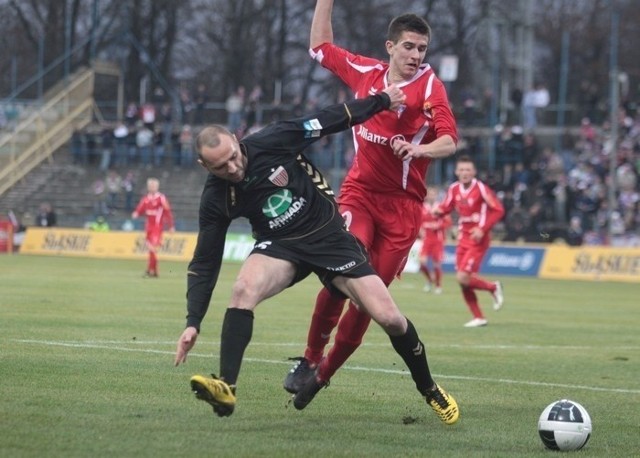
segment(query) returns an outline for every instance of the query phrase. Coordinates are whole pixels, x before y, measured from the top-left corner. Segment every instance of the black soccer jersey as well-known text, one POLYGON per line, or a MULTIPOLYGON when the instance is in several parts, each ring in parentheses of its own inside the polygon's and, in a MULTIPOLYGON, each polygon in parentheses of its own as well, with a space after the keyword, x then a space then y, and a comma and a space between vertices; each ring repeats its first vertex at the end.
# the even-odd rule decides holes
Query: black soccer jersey
POLYGON ((331 189, 323 176, 302 154, 306 148, 321 137, 348 129, 389 106, 389 96, 382 94, 331 106, 307 117, 274 123, 240 141, 241 152, 247 156, 247 166, 244 181, 233 183, 210 174, 206 182, 200 204, 198 241, 188 271, 188 310, 187 325, 198 327, 206 312, 219 272, 223 256, 226 233, 231 221, 239 216, 249 219, 255 240, 299 240, 311 235, 317 236, 341 228, 344 224, 331 189))

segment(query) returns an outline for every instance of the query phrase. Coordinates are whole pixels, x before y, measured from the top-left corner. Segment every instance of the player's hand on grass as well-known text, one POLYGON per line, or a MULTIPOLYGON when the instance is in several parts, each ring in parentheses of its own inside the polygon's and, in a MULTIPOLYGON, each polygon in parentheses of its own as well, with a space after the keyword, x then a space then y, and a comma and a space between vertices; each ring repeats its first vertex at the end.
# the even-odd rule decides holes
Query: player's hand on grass
POLYGON ((177 345, 176 354, 174 363, 176 367, 177 366, 182 363, 186 362, 188 352, 192 349, 196 342, 198 335, 198 330, 194 327, 190 326, 185 329, 179 339, 177 345))

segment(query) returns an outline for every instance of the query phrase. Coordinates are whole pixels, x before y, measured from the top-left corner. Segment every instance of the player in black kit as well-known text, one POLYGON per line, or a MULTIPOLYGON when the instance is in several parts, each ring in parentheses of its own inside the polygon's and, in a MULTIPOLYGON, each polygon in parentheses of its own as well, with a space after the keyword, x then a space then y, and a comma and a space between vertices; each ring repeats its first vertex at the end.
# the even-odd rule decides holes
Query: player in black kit
MULTIPOLYGON (((321 137, 348 129, 385 109, 396 109, 404 102, 404 93, 393 84, 377 95, 330 106, 306 117, 274 123, 239 141, 223 126, 207 126, 197 136, 196 145, 199 161, 209 172, 200 203, 198 240, 193 257, 188 267, 187 316, 186 328, 178 340, 175 364, 183 363, 195 344, 220 271, 227 229, 234 218, 247 217, 252 227, 255 246, 241 268, 232 290, 232 297, 223 321, 221 337, 219 378, 196 375, 191 378, 191 386, 197 397, 209 403, 219 417, 231 415, 236 403, 235 388, 244 352, 252 336, 254 309, 261 302, 303 279, 313 271, 328 288, 347 296, 364 308, 389 336, 393 347, 406 363, 420 393, 443 421, 449 425, 458 419, 458 407, 455 400, 435 383, 430 373, 424 348, 412 323, 402 315, 381 279, 376 275, 360 242, 348 232, 331 190, 323 176, 302 154, 303 150, 321 137)), ((292 399, 296 408, 303 409, 324 385, 314 378, 292 399)))

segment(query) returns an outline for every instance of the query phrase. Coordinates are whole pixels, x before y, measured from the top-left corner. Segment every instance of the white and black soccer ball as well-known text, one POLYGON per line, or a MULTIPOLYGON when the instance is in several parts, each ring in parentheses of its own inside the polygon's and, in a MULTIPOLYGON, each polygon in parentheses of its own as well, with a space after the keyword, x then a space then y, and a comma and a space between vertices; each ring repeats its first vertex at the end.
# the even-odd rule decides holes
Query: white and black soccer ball
POLYGON ((549 404, 543 411, 540 416, 538 423, 538 431, 543 444, 549 449, 554 450, 567 451, 580 450, 588 441, 592 431, 592 422, 590 416, 585 408, 579 403, 566 399, 562 399, 549 404))

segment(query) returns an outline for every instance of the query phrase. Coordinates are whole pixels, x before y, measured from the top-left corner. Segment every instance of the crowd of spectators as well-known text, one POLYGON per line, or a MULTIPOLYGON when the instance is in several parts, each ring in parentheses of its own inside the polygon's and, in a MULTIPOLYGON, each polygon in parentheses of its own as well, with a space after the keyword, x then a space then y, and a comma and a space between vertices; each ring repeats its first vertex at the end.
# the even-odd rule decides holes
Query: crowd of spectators
MULTIPOLYGON (((595 125, 588 116, 583 119, 578 133, 568 131, 559 148, 540 145, 535 128, 514 124, 509 128, 496 128, 494 161, 488 162, 486 143, 477 138, 462 138, 458 149, 475 158, 480 170, 480 177, 497 191, 508 211, 502 225, 504 241, 552 242, 561 239, 572 245, 589 244, 615 244, 640 245, 640 119, 633 110, 621 110, 619 136, 616 149, 611 144, 611 129, 606 121, 595 125), (611 154, 615 155, 616 190, 614 208, 609 211, 611 154)), ((123 123, 106 127, 100 132, 78 131, 73 134, 72 147, 74 162, 83 165, 96 164, 106 175, 105 183, 97 183, 97 189, 106 188, 112 169, 161 166, 191 167, 195 160, 193 145, 195 131, 205 119, 204 112, 208 99, 205 86, 200 85, 194 96, 181 92, 183 123, 178 125, 173 120, 171 105, 165 101, 140 105, 129 104, 123 123)), ((262 127, 263 114, 259 107, 262 91, 257 87, 248 93, 239 86, 226 101, 228 127, 240 137, 262 127)), ((354 153, 346 136, 335 136, 316 143, 308 152, 314 162, 331 178, 339 177, 351 163, 354 153)), ((113 193, 104 190, 105 198, 99 198, 95 214, 106 214, 115 207, 113 193)), ((117 188, 128 196, 120 207, 131 208, 132 172, 128 172, 129 179, 122 178, 117 188)), ((452 160, 442 163, 442 186, 454 180, 452 160)), ((339 186, 337 179, 332 179, 332 186, 339 186)))
MULTIPOLYGON (((517 126, 499 131, 496 140, 495 166, 491 172, 481 166, 481 178, 497 191, 506 208, 506 215, 503 224, 505 241, 551 242, 561 240, 571 245, 599 245, 606 244, 632 246, 640 246, 640 116, 621 109, 617 146, 612 144, 610 124, 606 122, 596 127, 587 116, 582 121, 578 135, 565 135, 560 148, 540 146, 534 133, 517 126)), ((477 145, 472 142, 463 142, 464 147, 481 163, 487 159, 478 157, 477 145)))

